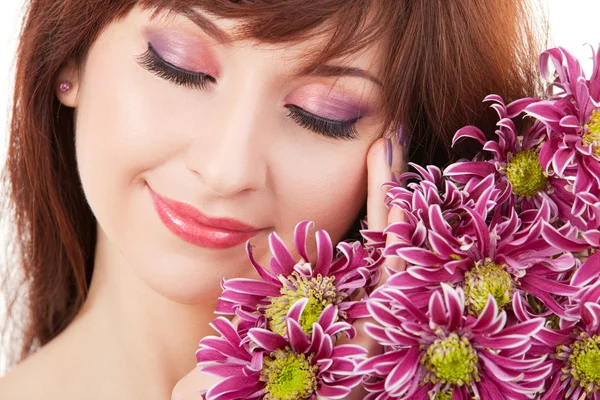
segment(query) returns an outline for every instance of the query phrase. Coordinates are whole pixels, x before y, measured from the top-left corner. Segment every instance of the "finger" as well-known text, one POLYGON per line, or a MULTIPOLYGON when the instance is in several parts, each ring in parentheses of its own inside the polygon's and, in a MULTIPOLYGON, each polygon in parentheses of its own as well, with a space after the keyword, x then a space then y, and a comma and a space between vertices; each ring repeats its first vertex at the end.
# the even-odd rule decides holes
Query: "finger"
POLYGON ((388 210, 384 202, 387 188, 380 186, 386 182, 391 181, 392 177, 392 173, 390 165, 388 164, 389 154, 386 148, 386 139, 382 138, 377 140, 372 144, 367 156, 368 180, 368 189, 367 208, 368 230, 383 231, 387 225, 388 217, 388 210))
POLYGON ((391 161, 391 170, 393 174, 398 176, 406 170, 407 166, 404 159, 404 147, 398 142, 398 138, 394 137, 394 138, 389 139, 388 143, 391 147, 391 151, 389 151, 390 157, 392 158, 387 161, 391 161))
MULTIPOLYGON (((406 164, 404 158, 404 150, 397 140, 392 140, 392 146, 394 159, 391 167, 393 175, 398 176, 406 170, 406 164)), ((402 210, 396 206, 392 206, 388 213, 387 226, 396 222, 405 222, 405 216, 402 210)), ((406 267, 406 263, 401 257, 388 257, 386 259, 386 264, 392 269, 396 271, 403 271, 406 267)), ((386 238, 386 247, 401 240, 394 234, 388 234, 386 238)), ((387 277, 387 271, 385 271, 382 280, 385 281, 387 277)))
MULTIPOLYGON (((384 139, 377 140, 372 146, 368 155, 368 177, 369 181, 367 206, 368 224, 369 230, 382 231, 392 223, 401 221, 404 216, 401 210, 397 207, 388 208, 385 203, 385 198, 390 187, 382 186, 382 185, 392 180, 393 174, 398 175, 403 172, 404 164, 404 153, 403 149, 396 138, 384 139)), ((396 270, 403 269, 403 261, 396 257, 386 258, 385 264, 396 270)), ((393 234, 388 234, 386 240, 386 246, 398 240, 393 234)), ((384 270, 380 284, 384 283, 388 277, 384 270)))
MULTIPOLYGON (((392 270, 397 271, 402 271, 406 269, 406 264, 405 260, 400 257, 393 257, 387 256, 385 264, 389 266, 392 270)), ((404 213, 399 206, 393 206, 389 212, 388 217, 388 225, 397 222, 405 222, 405 217, 404 213)), ((395 234, 389 233, 386 237, 386 247, 394 243, 400 242, 400 240, 395 234)), ((387 273, 384 269, 383 281, 388 277, 387 273)))

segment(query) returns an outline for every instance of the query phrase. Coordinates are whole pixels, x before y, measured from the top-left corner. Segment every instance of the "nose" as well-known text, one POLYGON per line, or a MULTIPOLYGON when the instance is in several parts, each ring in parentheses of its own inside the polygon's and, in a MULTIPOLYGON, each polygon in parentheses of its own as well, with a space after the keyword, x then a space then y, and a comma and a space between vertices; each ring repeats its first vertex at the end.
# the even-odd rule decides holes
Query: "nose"
POLYGON ((224 92, 219 95, 220 99, 213 99, 210 108, 202 111, 204 123, 197 129, 186 155, 186 165, 189 170, 198 175, 202 182, 220 197, 232 197, 239 193, 246 191, 258 191, 265 187, 267 179, 267 161, 265 157, 268 138, 265 119, 261 117, 261 101, 249 86, 246 91, 239 90, 227 96, 224 92))

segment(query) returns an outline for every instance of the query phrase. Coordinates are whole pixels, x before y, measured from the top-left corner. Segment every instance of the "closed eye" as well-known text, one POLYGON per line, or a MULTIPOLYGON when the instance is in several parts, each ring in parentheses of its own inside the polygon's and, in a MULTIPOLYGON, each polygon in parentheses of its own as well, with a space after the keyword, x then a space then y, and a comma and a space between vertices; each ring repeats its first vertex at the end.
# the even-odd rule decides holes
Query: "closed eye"
POLYGON ((148 42, 148 48, 146 52, 137 58, 137 62, 144 68, 158 76, 166 80, 181 86, 202 90, 206 90, 210 83, 215 83, 216 79, 210 75, 202 72, 194 72, 179 67, 165 60, 154 48, 150 42, 148 42))
POLYGON ((360 117, 342 121, 329 119, 315 115, 295 105, 287 104, 285 107, 289 110, 288 115, 290 117, 301 126, 321 135, 335 139, 349 140, 358 139, 358 134, 356 124, 360 117))
MULTIPOLYGON (((146 52, 136 58, 139 65, 161 78, 178 85, 194 89, 206 90, 211 83, 216 83, 216 79, 210 75, 202 72, 196 72, 187 70, 179 67, 165 60, 154 48, 150 42, 148 42, 148 47, 146 52)), ((347 140, 353 140, 358 138, 358 133, 356 128, 356 124, 360 117, 358 117, 348 120, 334 120, 322 117, 308 112, 300 107, 290 104, 284 105, 288 110, 288 116, 299 125, 304 128, 326 137, 334 139, 347 140)))

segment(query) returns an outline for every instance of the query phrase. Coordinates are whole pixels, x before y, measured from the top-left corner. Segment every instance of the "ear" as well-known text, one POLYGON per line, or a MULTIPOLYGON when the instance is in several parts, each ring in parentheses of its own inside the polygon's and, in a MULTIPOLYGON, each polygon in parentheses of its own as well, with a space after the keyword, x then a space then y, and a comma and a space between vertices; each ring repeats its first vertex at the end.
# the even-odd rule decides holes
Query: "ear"
POLYGON ((70 60, 60 68, 55 84, 55 94, 59 101, 65 106, 73 108, 77 108, 77 102, 80 85, 80 80, 79 71, 76 64, 70 60), (69 90, 65 90, 65 84, 69 84, 70 86, 69 90))

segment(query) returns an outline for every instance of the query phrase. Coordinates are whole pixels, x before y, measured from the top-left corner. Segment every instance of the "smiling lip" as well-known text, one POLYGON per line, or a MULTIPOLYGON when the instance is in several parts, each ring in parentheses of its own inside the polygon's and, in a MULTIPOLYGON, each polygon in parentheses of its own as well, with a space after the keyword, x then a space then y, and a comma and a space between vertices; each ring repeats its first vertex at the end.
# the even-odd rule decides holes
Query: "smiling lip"
POLYGON ((259 233, 259 229, 235 220, 226 218, 210 218, 204 215, 196 208, 188 204, 160 196, 148 186, 156 210, 163 224, 172 232, 189 243, 202 247, 216 249, 227 249, 242 244, 259 233))

